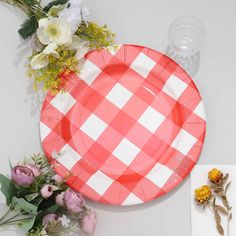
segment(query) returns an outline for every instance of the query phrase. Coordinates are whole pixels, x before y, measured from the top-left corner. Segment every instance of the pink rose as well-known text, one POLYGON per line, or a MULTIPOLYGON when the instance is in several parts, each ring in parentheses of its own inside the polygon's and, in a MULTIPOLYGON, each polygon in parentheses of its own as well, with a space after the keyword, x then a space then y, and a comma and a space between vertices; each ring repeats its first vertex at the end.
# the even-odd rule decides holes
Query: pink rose
POLYGON ((64 206, 64 193, 66 192, 62 192, 56 196, 55 200, 57 205, 62 206, 64 206))
POLYGON ((53 194, 54 190, 56 190, 55 186, 47 184, 45 185, 44 185, 40 191, 41 194, 43 198, 47 199, 48 198, 53 194))
POLYGON ((49 222, 56 221, 58 220, 58 216, 55 214, 49 214, 43 217, 43 225, 46 226, 49 222))
POLYGON ((83 216, 81 220, 80 218, 79 224, 81 229, 84 233, 89 234, 89 235, 94 234, 96 227, 97 220, 96 215, 96 213, 92 211, 87 211, 83 216))
POLYGON ((33 171, 29 168, 25 166, 19 165, 18 165, 11 169, 11 177, 14 182, 19 185, 21 185, 30 186, 33 182, 35 178, 33 171))
POLYGON ((63 183, 63 178, 59 175, 55 175, 51 178, 55 181, 55 183, 59 185, 59 184, 63 183))
POLYGON ((37 166, 33 165, 29 164, 31 165, 27 165, 25 166, 32 170, 32 172, 33 172, 35 177, 39 176, 41 173, 41 171, 37 166))
POLYGON ((73 191, 72 189, 68 188, 65 193, 64 196, 64 201, 65 205, 69 211, 70 210, 73 213, 79 213, 81 212, 85 202, 84 201, 84 200, 81 193, 73 191))

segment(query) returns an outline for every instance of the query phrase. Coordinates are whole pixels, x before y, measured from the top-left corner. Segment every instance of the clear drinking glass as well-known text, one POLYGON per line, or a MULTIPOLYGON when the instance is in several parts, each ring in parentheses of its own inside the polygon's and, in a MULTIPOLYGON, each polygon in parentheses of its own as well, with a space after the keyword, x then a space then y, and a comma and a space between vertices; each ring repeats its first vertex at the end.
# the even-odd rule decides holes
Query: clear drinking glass
POLYGON ((202 24, 200 20, 194 17, 190 16, 182 16, 175 19, 171 24, 169 30, 169 45, 166 50, 166 54, 175 61, 179 64, 192 76, 193 76, 198 72, 200 64, 200 48, 203 44, 206 32, 204 25, 202 24))

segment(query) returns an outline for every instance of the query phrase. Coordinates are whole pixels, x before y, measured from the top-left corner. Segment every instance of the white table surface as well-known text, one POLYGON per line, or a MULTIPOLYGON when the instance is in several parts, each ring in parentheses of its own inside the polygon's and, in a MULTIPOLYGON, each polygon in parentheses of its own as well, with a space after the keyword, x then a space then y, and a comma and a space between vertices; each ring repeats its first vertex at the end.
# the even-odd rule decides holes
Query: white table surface
MULTIPOLYGON (((236 49, 236 4, 235 0, 224 1, 220 0, 148 0, 144 1, 136 0, 89 0, 85 1, 91 12, 92 18, 101 23, 106 23, 117 35, 117 41, 121 43, 129 43, 145 45, 164 52, 167 45, 167 32, 170 22, 179 15, 194 15, 203 21, 207 29, 207 37, 201 55, 201 67, 199 73, 194 79, 204 99, 207 116, 207 135, 205 145, 199 163, 204 164, 236 164, 235 148, 236 118, 236 61, 235 57, 236 49)), ((14 162, 31 153, 40 151, 39 128, 39 107, 37 97, 32 89, 32 84, 26 77, 24 65, 27 51, 24 43, 19 39, 17 31, 23 19, 23 14, 17 13, 14 9, 0 5, 0 66, 1 70, 0 87, 0 154, 1 158, 0 173, 9 173, 8 158, 14 162)), ((88 204, 98 212, 98 224, 95 236, 141 236, 145 235, 152 236, 190 236, 190 189, 189 182, 187 178, 180 186, 169 194, 152 202, 138 206, 122 207, 111 207, 97 204, 88 201, 88 204)), ((16 231, 5 228, 0 231, 0 235, 24 235, 16 231)))

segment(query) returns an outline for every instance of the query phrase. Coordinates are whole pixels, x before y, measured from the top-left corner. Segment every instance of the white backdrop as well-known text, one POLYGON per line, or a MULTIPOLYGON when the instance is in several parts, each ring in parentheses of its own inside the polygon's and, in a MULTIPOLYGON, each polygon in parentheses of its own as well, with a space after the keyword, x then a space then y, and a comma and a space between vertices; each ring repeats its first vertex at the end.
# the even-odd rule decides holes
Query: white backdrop
MULTIPOLYGON (((163 52, 168 43, 167 33, 170 22, 179 15, 194 15, 203 21, 207 29, 207 37, 202 52, 201 67, 199 73, 194 79, 204 99, 207 116, 207 136, 204 148, 199 163, 204 164, 236 164, 235 150, 236 116, 236 91, 236 61, 235 57, 236 49, 236 4, 235 0, 222 1, 218 0, 164 0, 148 0, 144 1, 136 0, 87 0, 85 2, 89 8, 94 19, 101 23, 106 23, 117 35, 117 41, 121 43, 129 43, 145 45, 163 52)), ((17 31, 23 19, 23 15, 11 8, 0 4, 0 66, 1 70, 0 87, 0 148, 1 154, 0 173, 9 173, 8 158, 13 162, 31 153, 40 151, 39 130, 38 122, 39 118, 40 103, 37 102, 38 98, 33 91, 31 82, 26 77, 24 65, 27 53, 24 42, 19 39, 17 31)), ((99 205, 95 203, 87 202, 91 207, 95 208, 98 214, 98 225, 95 236, 141 236, 145 235, 152 236, 190 236, 190 191, 188 179, 171 193, 166 196, 144 205, 127 207, 114 207, 99 205)), ((0 235, 23 235, 18 232, 5 228, 0 231, 0 235)))

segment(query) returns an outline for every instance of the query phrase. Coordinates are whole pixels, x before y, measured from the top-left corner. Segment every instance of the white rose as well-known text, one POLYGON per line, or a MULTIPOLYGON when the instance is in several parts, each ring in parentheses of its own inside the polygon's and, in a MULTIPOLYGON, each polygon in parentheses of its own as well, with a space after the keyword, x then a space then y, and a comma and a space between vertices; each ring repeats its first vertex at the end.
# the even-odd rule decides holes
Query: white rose
POLYGON ((67 44, 71 42, 72 32, 70 24, 66 19, 59 18, 55 18, 51 17, 53 18, 44 18, 39 20, 39 27, 37 31, 37 35, 39 40, 42 44, 47 45, 50 43, 54 43, 57 45, 62 45, 67 44))

